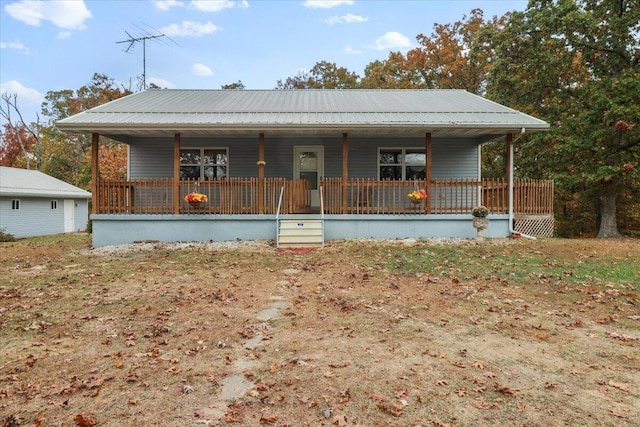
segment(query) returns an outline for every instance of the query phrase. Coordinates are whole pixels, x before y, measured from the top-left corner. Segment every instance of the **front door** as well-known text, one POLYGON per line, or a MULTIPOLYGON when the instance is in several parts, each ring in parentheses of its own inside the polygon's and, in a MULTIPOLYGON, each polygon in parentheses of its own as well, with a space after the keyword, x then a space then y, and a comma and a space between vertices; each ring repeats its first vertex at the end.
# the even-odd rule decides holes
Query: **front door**
POLYGON ((74 221, 74 217, 75 201, 66 199, 64 202, 64 233, 70 232, 75 232, 74 221))
POLYGON ((319 191, 320 185, 320 181, 323 175, 324 161, 324 150, 322 146, 294 146, 294 179, 306 179, 310 181, 311 191, 311 208, 320 208, 320 196, 319 191))

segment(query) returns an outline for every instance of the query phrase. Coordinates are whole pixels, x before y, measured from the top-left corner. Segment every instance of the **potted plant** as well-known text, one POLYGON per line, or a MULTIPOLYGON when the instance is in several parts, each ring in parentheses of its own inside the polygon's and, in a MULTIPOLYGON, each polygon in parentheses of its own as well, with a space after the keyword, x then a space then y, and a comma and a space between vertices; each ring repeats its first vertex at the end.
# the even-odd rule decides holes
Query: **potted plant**
POLYGON ((489 212, 488 208, 482 205, 478 205, 472 209, 473 223, 474 228, 476 228, 477 232, 477 238, 482 238, 483 232, 489 225, 489 217, 488 219, 489 212))
POLYGON ((408 199, 409 197, 410 202, 416 205, 421 203, 427 196, 426 191, 423 189, 419 189, 421 190, 416 190, 408 194, 408 199))
POLYGON ((203 194, 195 192, 188 193, 184 198, 185 201, 188 202, 191 207, 198 208, 203 207, 206 202, 207 202, 208 198, 205 194, 203 194))

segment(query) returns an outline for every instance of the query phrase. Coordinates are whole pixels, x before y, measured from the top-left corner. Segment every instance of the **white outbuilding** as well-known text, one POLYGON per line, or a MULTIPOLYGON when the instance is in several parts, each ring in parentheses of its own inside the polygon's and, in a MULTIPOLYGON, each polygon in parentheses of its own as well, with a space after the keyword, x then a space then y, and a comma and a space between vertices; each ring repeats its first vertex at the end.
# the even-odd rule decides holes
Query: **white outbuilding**
POLYGON ((7 167, 0 167, 0 231, 10 234, 18 238, 82 231, 86 230, 88 215, 88 207, 91 193, 82 189, 38 171, 7 167))

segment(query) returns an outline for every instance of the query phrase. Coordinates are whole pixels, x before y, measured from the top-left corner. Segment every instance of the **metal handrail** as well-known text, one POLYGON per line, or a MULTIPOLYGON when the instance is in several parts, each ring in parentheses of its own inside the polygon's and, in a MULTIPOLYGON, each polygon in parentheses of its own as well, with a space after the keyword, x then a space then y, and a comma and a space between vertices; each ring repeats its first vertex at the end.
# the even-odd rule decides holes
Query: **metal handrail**
POLYGON ((279 198, 277 210, 276 215, 276 221, 277 219, 278 221, 281 208, 283 198, 285 187, 286 186, 282 186, 279 198))

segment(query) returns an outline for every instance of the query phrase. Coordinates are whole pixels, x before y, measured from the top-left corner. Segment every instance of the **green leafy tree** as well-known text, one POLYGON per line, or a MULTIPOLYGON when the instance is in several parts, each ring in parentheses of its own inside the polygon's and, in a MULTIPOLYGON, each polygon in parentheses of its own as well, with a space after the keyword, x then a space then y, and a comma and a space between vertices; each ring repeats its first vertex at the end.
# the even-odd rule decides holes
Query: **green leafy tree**
POLYGON ((245 88, 245 86, 241 80, 237 80, 239 81, 230 84, 226 84, 221 86, 221 89, 230 90, 244 90, 245 88))
POLYGON ((640 5, 638 0, 577 1, 573 0, 534 0, 524 13, 512 13, 503 29, 487 28, 482 38, 485 44, 490 44, 496 58, 491 68, 488 97, 545 119, 552 127, 548 133, 527 140, 522 146, 525 162, 522 166, 531 175, 554 178, 569 207, 581 195, 593 198, 598 226, 598 237, 618 237, 616 210, 621 192, 637 191, 640 179, 640 44, 638 36, 640 29, 640 5))
MULTIPOLYGON (((90 83, 76 90, 67 89, 59 91, 49 91, 45 97, 46 101, 42 105, 42 112, 44 116, 49 118, 49 125, 43 129, 43 160, 42 171, 62 180, 84 188, 88 188, 91 174, 90 169, 90 162, 91 136, 87 134, 67 134, 60 131, 54 126, 54 122, 132 93, 129 89, 116 84, 114 80, 103 74, 95 73, 90 83)), ((118 147, 116 142, 101 138, 103 158, 111 159, 113 153, 122 156, 126 156, 125 151, 118 147)), ((123 165, 122 160, 114 160, 108 164, 123 165)), ((121 176, 125 171, 116 171, 108 175, 121 176)))
POLYGON ((419 34, 416 38, 420 46, 410 50, 404 55, 399 52, 391 52, 386 60, 372 62, 367 66, 361 84, 363 88, 411 88, 440 89, 464 89, 473 93, 482 94, 485 89, 488 70, 490 66, 490 51, 479 47, 479 34, 485 27, 500 28, 504 25, 505 17, 485 21, 483 11, 475 8, 471 14, 452 24, 434 24, 433 31, 430 35, 419 34))
POLYGON ((330 63, 326 61, 320 61, 315 64, 309 72, 301 71, 294 76, 288 77, 284 82, 279 79, 275 88, 279 90, 304 89, 353 89, 359 87, 359 76, 343 67, 339 67, 334 63, 330 63))

